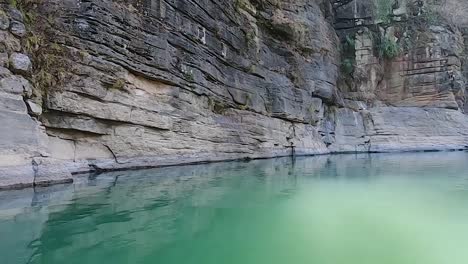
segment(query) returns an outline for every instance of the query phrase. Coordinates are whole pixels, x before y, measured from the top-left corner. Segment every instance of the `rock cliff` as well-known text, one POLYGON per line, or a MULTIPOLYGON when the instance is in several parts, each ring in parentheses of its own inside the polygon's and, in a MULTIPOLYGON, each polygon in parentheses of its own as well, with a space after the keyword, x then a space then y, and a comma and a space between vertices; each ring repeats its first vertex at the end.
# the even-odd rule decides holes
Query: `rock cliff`
POLYGON ((463 20, 464 1, 451 0, 447 2, 400 0, 196 0, 9 0, 0 5, 0 114, 3 125, 0 129, 0 186, 17 187, 72 181, 72 174, 92 171, 133 168, 246 158, 263 158, 279 156, 323 154, 342 152, 369 152, 464 149, 468 146, 468 123, 466 97, 468 23, 463 20))

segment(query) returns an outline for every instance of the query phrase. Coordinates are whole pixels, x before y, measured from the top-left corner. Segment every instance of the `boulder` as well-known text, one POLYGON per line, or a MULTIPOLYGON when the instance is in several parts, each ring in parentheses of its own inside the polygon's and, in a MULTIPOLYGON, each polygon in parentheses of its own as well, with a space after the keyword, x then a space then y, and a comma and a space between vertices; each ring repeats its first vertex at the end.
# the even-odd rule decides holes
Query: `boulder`
POLYGON ((42 107, 31 100, 27 100, 26 102, 28 107, 29 112, 33 115, 36 116, 40 116, 42 113, 42 107))
POLYGON ((21 38, 27 35, 25 34, 27 33, 25 25, 21 22, 16 21, 12 21, 10 24, 10 32, 14 35, 21 38))
POLYGON ((27 55, 20 53, 15 53, 17 52, 10 54, 10 68, 13 72, 23 74, 29 74, 32 69, 32 64, 30 59, 27 55))
POLYGON ((12 20, 20 22, 23 22, 24 18, 24 16, 22 12, 16 8, 12 7, 10 7, 8 11, 8 13, 12 20))

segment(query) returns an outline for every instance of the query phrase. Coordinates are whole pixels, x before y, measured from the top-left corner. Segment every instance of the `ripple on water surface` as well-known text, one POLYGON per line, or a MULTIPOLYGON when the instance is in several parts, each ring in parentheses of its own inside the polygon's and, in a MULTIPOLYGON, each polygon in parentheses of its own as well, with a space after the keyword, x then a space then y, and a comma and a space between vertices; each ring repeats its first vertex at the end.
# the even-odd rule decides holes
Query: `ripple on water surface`
POLYGON ((80 179, 76 184, 29 190, 0 192, 0 263, 12 264, 27 263, 113 263, 208 264, 212 263, 265 264, 287 263, 346 264, 468 264, 468 152, 452 152, 447 153, 423 153, 323 156, 292 159, 288 158, 247 162, 234 162, 139 171, 110 173, 87 179, 80 179))

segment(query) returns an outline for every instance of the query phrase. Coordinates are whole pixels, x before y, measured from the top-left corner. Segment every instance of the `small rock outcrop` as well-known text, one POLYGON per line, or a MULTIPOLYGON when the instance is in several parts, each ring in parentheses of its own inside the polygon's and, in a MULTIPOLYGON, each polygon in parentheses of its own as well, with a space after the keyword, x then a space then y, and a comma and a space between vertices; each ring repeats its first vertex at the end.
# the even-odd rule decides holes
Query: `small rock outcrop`
POLYGON ((7 2, 0 5, 0 116, 5 126, 0 127, 0 186, 29 186, 71 181, 73 174, 92 171, 145 167, 221 160, 332 153, 464 149, 468 144, 468 123, 466 97, 467 25, 448 20, 446 12, 431 1, 335 0, 295 0, 279 1, 245 0, 177 1, 151 0, 94 0, 86 1, 32 0, 19 2, 24 13, 7 2))

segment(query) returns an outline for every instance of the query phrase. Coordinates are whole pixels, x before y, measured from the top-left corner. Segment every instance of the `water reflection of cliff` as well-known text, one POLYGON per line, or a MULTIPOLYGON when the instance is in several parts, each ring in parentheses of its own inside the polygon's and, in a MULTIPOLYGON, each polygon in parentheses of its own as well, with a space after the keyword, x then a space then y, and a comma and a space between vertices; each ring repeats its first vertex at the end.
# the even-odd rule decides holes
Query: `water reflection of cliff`
POLYGON ((188 241, 209 232, 220 221, 230 221, 232 212, 228 208, 239 207, 245 208, 245 216, 235 216, 248 222, 250 213, 265 204, 271 203, 273 199, 285 199, 303 186, 315 180, 374 181, 410 180, 409 174, 424 176, 428 183, 438 183, 448 177, 453 177, 457 184, 464 186, 467 181, 461 176, 466 172, 468 157, 467 153, 422 153, 416 154, 397 154, 320 156, 307 158, 263 160, 177 167, 138 171, 109 173, 89 178, 82 178, 73 185, 39 189, 5 192, 0 193, 0 252, 7 263, 88 263, 92 260, 106 258, 106 263, 136 263, 152 257, 160 250, 167 250, 176 239, 188 241))

